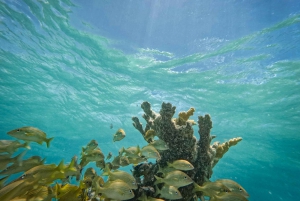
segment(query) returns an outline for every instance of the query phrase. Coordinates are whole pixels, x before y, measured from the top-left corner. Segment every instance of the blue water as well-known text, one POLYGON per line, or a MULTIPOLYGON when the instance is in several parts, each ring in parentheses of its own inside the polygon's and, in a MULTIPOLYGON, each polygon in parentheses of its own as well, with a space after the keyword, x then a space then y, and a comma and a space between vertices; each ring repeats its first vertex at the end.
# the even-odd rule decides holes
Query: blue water
POLYGON ((244 187, 250 195, 249 200, 298 200, 300 185, 299 178, 300 166, 299 135, 300 123, 300 7, 298 0, 237 1, 233 0, 216 1, 184 1, 174 0, 116 1, 26 0, 20 1, 0 0, 0 131, 1 139, 10 139, 6 131, 25 126, 35 126, 46 132, 48 136, 55 137, 50 148, 32 144, 32 149, 28 154, 38 154, 47 158, 47 163, 58 163, 63 157, 67 162, 75 155, 79 155, 82 147, 92 139, 96 139, 105 155, 110 151, 116 154, 119 148, 146 144, 139 132, 133 128, 131 117, 136 116, 141 119, 143 113, 140 104, 144 101, 149 101, 155 111, 159 112, 162 102, 169 102, 177 107, 175 117, 180 112, 195 106, 196 111, 192 119, 197 120, 197 116, 208 113, 212 116, 213 126, 212 133, 218 136, 215 140, 222 142, 238 136, 242 137, 243 141, 230 149, 216 166, 211 179, 226 178, 234 179, 244 187), (112 134, 119 128, 123 128, 128 136, 120 142, 112 143, 112 134))

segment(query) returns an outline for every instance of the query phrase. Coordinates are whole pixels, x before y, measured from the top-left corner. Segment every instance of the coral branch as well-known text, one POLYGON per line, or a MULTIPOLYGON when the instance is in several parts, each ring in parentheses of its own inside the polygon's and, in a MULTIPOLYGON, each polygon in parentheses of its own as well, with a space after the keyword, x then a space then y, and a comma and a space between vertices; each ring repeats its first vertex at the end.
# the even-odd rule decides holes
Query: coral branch
POLYGON ((237 138, 230 139, 230 140, 224 143, 220 144, 219 142, 215 142, 212 146, 216 151, 215 157, 213 163, 213 168, 223 156, 229 149, 230 147, 235 145, 243 139, 241 137, 237 137, 237 138))

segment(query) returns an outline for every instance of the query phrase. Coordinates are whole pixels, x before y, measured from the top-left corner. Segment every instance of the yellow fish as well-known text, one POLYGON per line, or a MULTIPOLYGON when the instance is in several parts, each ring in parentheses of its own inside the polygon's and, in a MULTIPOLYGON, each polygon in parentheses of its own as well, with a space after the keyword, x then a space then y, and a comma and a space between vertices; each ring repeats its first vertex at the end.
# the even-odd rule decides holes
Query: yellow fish
POLYGON ((130 164, 128 157, 124 156, 121 156, 120 159, 120 166, 124 167, 125 166, 126 166, 130 164))
POLYGON ((130 174, 124 171, 120 171, 120 170, 112 172, 109 168, 110 167, 106 166, 103 173, 101 174, 104 175, 109 176, 109 181, 120 180, 124 181, 131 189, 137 189, 137 184, 135 178, 130 174))
POLYGON ((149 145, 145 146, 141 149, 141 155, 147 158, 153 158, 159 160, 161 159, 161 157, 158 151, 153 146, 149 145))
POLYGON ((93 150, 98 146, 98 144, 96 140, 91 140, 84 149, 84 147, 82 147, 82 152, 84 153, 88 153, 93 150))
POLYGON ((123 146, 119 151, 119 154, 121 157, 124 152, 125 154, 125 156, 135 158, 139 158, 141 155, 141 151, 139 146, 133 147, 134 146, 130 147, 129 146, 126 150, 123 146))
POLYGON ((221 192, 230 192, 229 188, 226 187, 226 186, 219 182, 204 182, 202 186, 197 185, 199 184, 194 183, 194 187, 193 192, 194 193, 198 191, 204 192, 202 193, 204 194, 202 195, 211 197, 213 196, 220 193, 221 192))
POLYGON ((238 193, 232 192, 223 192, 219 194, 215 194, 213 197, 211 197, 210 201, 247 201, 249 200, 242 195, 238 193))
POLYGON ((142 162, 148 161, 147 160, 147 158, 143 157, 136 158, 128 157, 127 156, 129 163, 130 163, 134 165, 135 166, 142 162))
POLYGON ((84 174, 84 178, 90 177, 89 178, 93 179, 97 174, 94 168, 90 167, 91 168, 87 168, 84 174))
POLYGON ((167 162, 168 166, 168 167, 172 167, 179 170, 185 170, 183 171, 193 170, 194 168, 194 167, 191 163, 186 160, 176 160, 171 163, 167 162))
POLYGON ((155 131, 151 129, 149 130, 145 133, 144 138, 147 142, 153 140, 156 135, 155 131))
POLYGON ((46 138, 46 133, 38 129, 39 128, 32 127, 26 126, 28 127, 23 127, 12 130, 7 133, 7 134, 16 138, 19 139, 26 141, 31 141, 39 143, 37 144, 42 144, 44 141, 49 149, 50 143, 53 139, 53 137, 51 138, 46 138))
POLYGON ((163 178, 161 178, 155 175, 153 176, 156 178, 155 185, 160 183, 164 183, 171 186, 180 187, 188 185, 192 183, 193 183, 193 181, 188 175, 183 172, 178 170, 174 170, 174 171, 167 173, 165 177, 163 178))
POLYGON ((176 187, 167 185, 165 185, 161 188, 163 189, 159 189, 156 185, 155 188, 155 192, 154 196, 156 196, 160 194, 160 196, 158 197, 160 197, 172 200, 179 199, 183 198, 182 197, 181 193, 179 191, 176 187))
POLYGON ((124 130, 122 129, 118 129, 118 130, 113 136, 113 142, 123 140, 121 139, 125 138, 126 135, 124 130))
POLYGON ((231 192, 239 193, 240 194, 247 198, 249 197, 249 195, 246 191, 241 185, 234 181, 229 179, 220 179, 215 181, 220 182, 230 189, 231 192))
POLYGON ((36 183, 36 181, 32 181, 32 182, 21 180, 16 181, 12 182, 1 189, 0 190, 0 195, 1 201, 10 201, 14 198, 22 196, 28 191, 34 188, 36 183))
POLYGON ((26 142, 23 144, 22 144, 18 141, 17 140, 13 141, 9 140, 0 140, 0 153, 2 153, 6 152, 12 154, 19 148, 23 147, 29 149, 31 149, 28 142, 26 142))
POLYGON ((16 156, 12 158, 10 158, 11 155, 10 154, 0 155, 0 170, 3 170, 7 168, 7 165, 11 163, 18 164, 19 166, 22 165, 22 159, 23 157, 26 153, 26 151, 23 151, 23 152, 16 156))
POLYGON ((95 191, 101 193, 103 197, 118 200, 126 200, 130 199, 134 197, 134 194, 130 187, 127 184, 127 183, 121 180, 118 180, 114 181, 110 181, 106 182, 104 186, 102 187, 98 185, 96 188, 98 189, 95 191))
POLYGON ((25 160, 21 161, 22 166, 18 163, 15 163, 7 167, 7 168, 0 172, 0 175, 9 175, 14 174, 19 172, 23 172, 28 170, 36 166, 41 165, 44 163, 45 159, 41 160, 42 159, 38 156, 33 156, 25 160))
POLYGON ((160 151, 166 150, 170 149, 169 148, 165 141, 164 141, 160 139, 153 141, 148 144, 151 145, 157 149, 158 150, 162 150, 160 151))
POLYGON ((167 167, 169 166, 162 168, 159 166, 158 174, 159 173, 163 173, 161 174, 165 175, 170 172, 176 170, 176 169, 172 167, 167 167))
POLYGON ((103 169, 105 166, 105 162, 103 158, 102 160, 96 161, 96 166, 100 168, 101 169, 103 169))

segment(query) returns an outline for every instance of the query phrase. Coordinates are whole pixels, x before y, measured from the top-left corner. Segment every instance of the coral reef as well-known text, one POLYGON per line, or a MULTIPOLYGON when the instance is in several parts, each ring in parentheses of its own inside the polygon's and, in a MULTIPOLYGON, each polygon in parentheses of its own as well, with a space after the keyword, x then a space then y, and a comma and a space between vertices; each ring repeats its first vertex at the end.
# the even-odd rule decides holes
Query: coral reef
MULTIPOLYGON (((167 162, 171 162, 176 160, 183 159, 189 161, 194 167, 194 169, 186 172, 188 176, 194 180, 199 185, 203 185, 204 182, 209 180, 213 173, 212 169, 223 155, 227 152, 230 147, 238 143, 243 138, 235 138, 223 144, 215 143, 211 146, 211 141, 215 136, 209 134, 213 124, 210 117, 208 114, 198 117, 198 123, 200 140, 198 142, 194 135, 194 131, 192 127, 195 123, 193 121, 189 121, 189 117, 193 115, 195 109, 191 108, 186 112, 180 112, 178 118, 172 119, 172 118, 175 113, 176 107, 169 103, 163 103, 159 115, 151 109, 151 105, 147 102, 143 102, 141 107, 144 111, 143 117, 146 121, 145 130, 137 117, 132 118, 134 127, 145 137, 145 134, 150 131, 154 132, 161 140, 165 141, 169 148, 168 150, 160 151, 161 159, 156 164, 148 163, 150 164, 144 163, 134 168, 133 175, 141 182, 140 186, 154 186, 154 175, 159 175, 158 171, 159 167, 163 168, 167 166, 167 162), (144 175, 144 180, 140 180, 140 175, 144 175)), ((194 195, 192 192, 193 188, 193 184, 179 188, 182 195, 182 200, 189 200, 193 199, 194 195)), ((146 194, 154 197, 154 193, 150 191, 146 194)), ((196 196, 201 197, 201 192, 198 192, 196 196)), ((138 193, 133 200, 134 200, 140 196, 138 193)))
MULTIPOLYGON (((151 109, 151 103, 144 102, 140 105, 144 112, 143 117, 146 122, 144 127, 138 117, 132 117, 133 125, 142 135, 148 144, 140 149, 140 146, 122 147, 117 155, 110 152, 105 156, 96 140, 92 140, 82 149, 79 164, 75 155, 69 164, 64 164, 64 159, 58 164, 45 164, 41 157, 34 156, 26 160, 21 160, 27 151, 20 153, 14 151, 18 149, 30 149, 28 142, 35 142, 41 145, 44 140, 49 148, 50 142, 53 138, 47 138, 46 133, 34 127, 23 127, 7 132, 13 137, 27 141, 23 145, 19 141, 5 140, 0 140, 0 175, 4 175, 0 180, 0 201, 21 200, 41 200, 50 201, 54 199, 61 201, 69 200, 78 201, 129 200, 133 201, 162 200, 157 198, 163 198, 167 200, 179 200, 190 201, 199 199, 204 200, 204 196, 209 196, 213 200, 233 199, 238 200, 247 200, 248 194, 240 185, 230 179, 220 179, 216 181, 209 181, 213 173, 213 168, 228 150, 243 139, 239 137, 232 139, 225 143, 215 142, 211 145, 212 141, 216 136, 209 134, 212 127, 212 122, 209 115, 199 116, 197 123, 189 118, 194 114, 195 109, 191 108, 186 112, 180 112, 177 118, 173 118, 176 107, 169 103, 163 103, 158 114, 151 109), (22 176, 6 184, 8 175, 23 172, 22 176), (133 164, 133 168, 131 173, 116 169, 133 164), (93 167, 85 168, 90 163, 95 163, 95 168, 103 171, 100 176, 93 167), (194 135, 193 126, 198 125, 199 141, 194 135), (75 177, 77 185, 70 184, 70 180, 75 177), (12 158, 12 151, 19 155, 12 158), (103 177, 109 177, 105 183, 103 177)), ((113 142, 122 140, 126 136, 124 129, 119 129, 113 137, 113 142)))

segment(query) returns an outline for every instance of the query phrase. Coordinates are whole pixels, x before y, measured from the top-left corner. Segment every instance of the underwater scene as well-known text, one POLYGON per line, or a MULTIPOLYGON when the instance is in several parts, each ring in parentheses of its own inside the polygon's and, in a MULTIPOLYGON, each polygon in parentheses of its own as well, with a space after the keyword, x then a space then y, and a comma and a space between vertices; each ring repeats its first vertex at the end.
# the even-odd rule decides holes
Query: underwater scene
POLYGON ((277 200, 290 201, 298 200, 300 185, 299 177, 300 167, 300 5, 297 0, 258 1, 216 0, 209 1, 199 0, 88 0, 0 0, 0 201, 91 201, 128 200, 237 201, 277 200))

